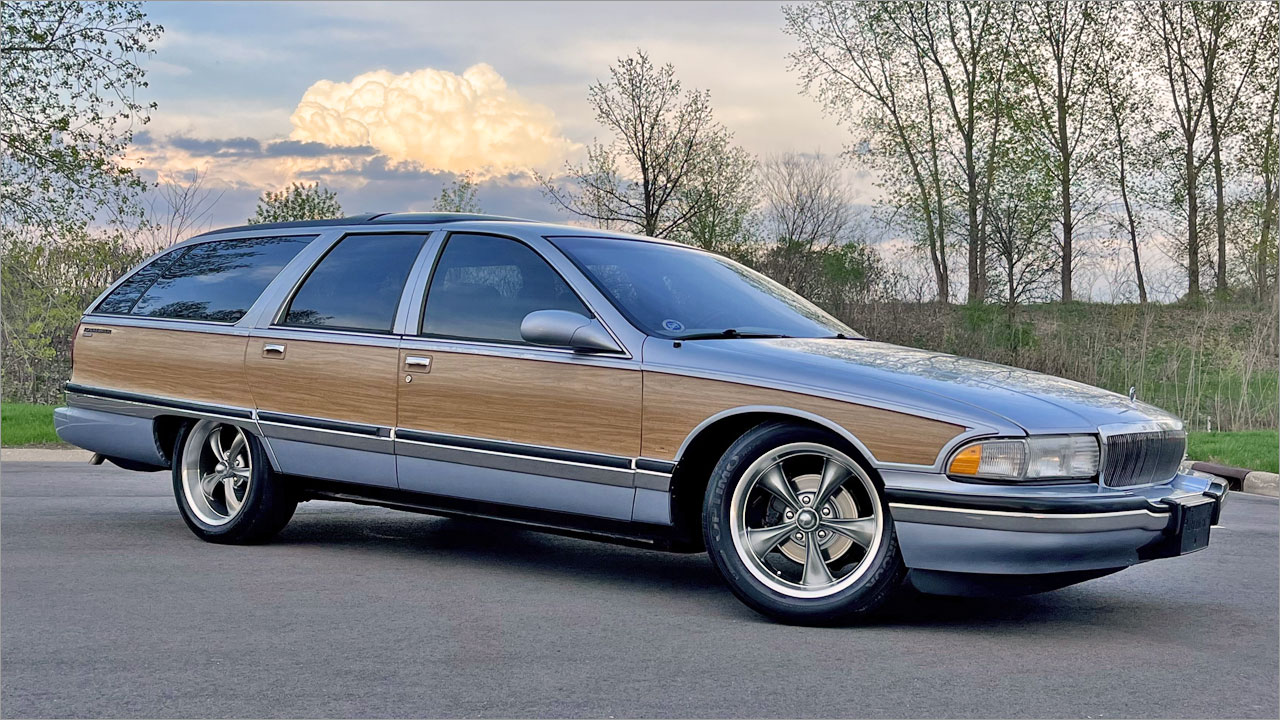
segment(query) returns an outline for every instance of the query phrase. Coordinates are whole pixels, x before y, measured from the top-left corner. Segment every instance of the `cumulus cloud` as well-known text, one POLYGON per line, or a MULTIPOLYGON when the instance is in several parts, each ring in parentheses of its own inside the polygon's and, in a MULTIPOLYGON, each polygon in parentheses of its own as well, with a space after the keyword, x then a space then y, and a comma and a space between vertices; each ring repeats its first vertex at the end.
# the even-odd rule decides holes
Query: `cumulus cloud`
POLYGON ((427 169, 488 176, 512 172, 556 169, 576 146, 561 134, 555 115, 549 108, 529 101, 508 87, 504 79, 488 64, 476 64, 460 74, 427 68, 400 74, 380 70, 362 74, 347 82, 317 81, 304 94, 291 117, 291 140, 337 146, 371 146, 393 162, 414 163, 427 169))

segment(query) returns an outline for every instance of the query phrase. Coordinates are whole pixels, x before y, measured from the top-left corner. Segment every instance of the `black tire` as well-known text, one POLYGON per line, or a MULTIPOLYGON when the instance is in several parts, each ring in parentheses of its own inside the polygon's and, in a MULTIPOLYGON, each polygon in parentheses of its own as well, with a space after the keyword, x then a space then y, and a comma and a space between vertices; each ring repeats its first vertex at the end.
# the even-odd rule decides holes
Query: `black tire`
POLYGON ((884 518, 879 540, 866 554, 872 558, 861 576, 849 586, 825 597, 807 598, 790 596, 765 584, 755 576, 735 546, 729 509, 735 489, 753 463, 769 452, 793 443, 811 443, 826 446, 857 462, 857 455, 842 438, 820 428, 785 422, 769 422, 751 429, 731 445, 718 462, 709 481, 703 507, 703 529, 706 546, 714 566, 742 602, 763 615, 785 623, 803 625, 827 625, 864 619, 886 604, 904 584, 906 573, 881 485, 874 475, 869 475, 880 502, 884 518))
POLYGON ((296 493, 286 486, 272 469, 268 458, 260 440, 250 432, 243 432, 251 459, 251 480, 242 508, 225 524, 216 525, 203 521, 194 511, 184 490, 183 465, 187 441, 193 431, 208 420, 184 425, 176 435, 172 456, 172 476, 174 492, 179 510, 187 525, 196 536, 208 542, 223 544, 255 544, 270 540, 285 527, 296 510, 298 499, 296 493))

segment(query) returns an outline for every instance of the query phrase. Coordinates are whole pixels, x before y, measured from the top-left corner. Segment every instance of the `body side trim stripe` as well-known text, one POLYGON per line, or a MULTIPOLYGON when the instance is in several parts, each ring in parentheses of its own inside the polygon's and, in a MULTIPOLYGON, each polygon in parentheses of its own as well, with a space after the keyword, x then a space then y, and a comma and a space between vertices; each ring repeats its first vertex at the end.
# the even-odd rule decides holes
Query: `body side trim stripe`
POLYGON ((302 416, 266 411, 258 411, 257 416, 260 421, 282 425, 286 425, 378 437, 390 438, 391 434, 391 428, 365 424, 302 416))
POLYGON ((67 383, 63 388, 69 393, 98 397, 170 408, 191 412, 245 419, 252 419, 254 415, 252 410, 183 400, 179 400, 122 391, 85 386, 71 383, 67 383))
POLYGON ((635 460, 635 468, 642 471, 656 473, 660 473, 669 475, 673 473, 677 464, 673 462, 640 457, 635 460))
POLYGON ((449 435, 397 428, 396 433, 396 440, 423 443, 448 447, 453 447, 586 465, 591 465, 629 471, 632 467, 632 459, 626 457, 528 445, 516 443, 461 436, 449 435))

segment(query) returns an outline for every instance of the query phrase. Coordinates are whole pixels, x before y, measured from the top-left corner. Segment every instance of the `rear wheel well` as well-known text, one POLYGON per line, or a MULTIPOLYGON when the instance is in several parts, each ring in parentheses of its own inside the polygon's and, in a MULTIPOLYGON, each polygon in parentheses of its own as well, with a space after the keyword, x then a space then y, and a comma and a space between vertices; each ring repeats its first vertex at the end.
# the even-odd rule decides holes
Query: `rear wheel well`
POLYGON ((156 417, 153 422, 153 427, 156 445, 161 458, 165 460, 166 466, 171 468, 173 460, 172 456, 176 439, 181 429, 186 425, 196 422, 193 418, 161 415, 156 417))
MULTIPOLYGON (((817 428, 827 432, 834 432, 822 424, 805 418, 774 412, 747 412, 722 418, 702 429, 689 443, 679 460, 671 482, 671 496, 672 518, 679 538, 697 549, 703 549, 702 508, 707 486, 712 473, 722 456, 735 441, 753 428, 767 422, 785 422, 793 425, 817 428)), ((840 437, 842 450, 861 463, 873 480, 879 483, 878 475, 862 453, 850 443, 840 437)))

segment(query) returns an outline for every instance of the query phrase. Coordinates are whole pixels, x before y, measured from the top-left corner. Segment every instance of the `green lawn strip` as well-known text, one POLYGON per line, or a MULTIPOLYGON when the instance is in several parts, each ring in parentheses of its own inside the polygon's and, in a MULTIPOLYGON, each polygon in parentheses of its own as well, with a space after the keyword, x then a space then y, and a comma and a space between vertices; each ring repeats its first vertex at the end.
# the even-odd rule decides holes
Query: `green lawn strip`
POLYGON ((6 447, 40 445, 55 445, 62 444, 54 431, 53 420, 53 406, 16 403, 1 403, 0 408, 0 444, 6 447))
POLYGON ((1193 460, 1212 462, 1234 467, 1280 473, 1280 432, 1273 430, 1256 431, 1214 432, 1190 432, 1188 439, 1188 457, 1193 460))

